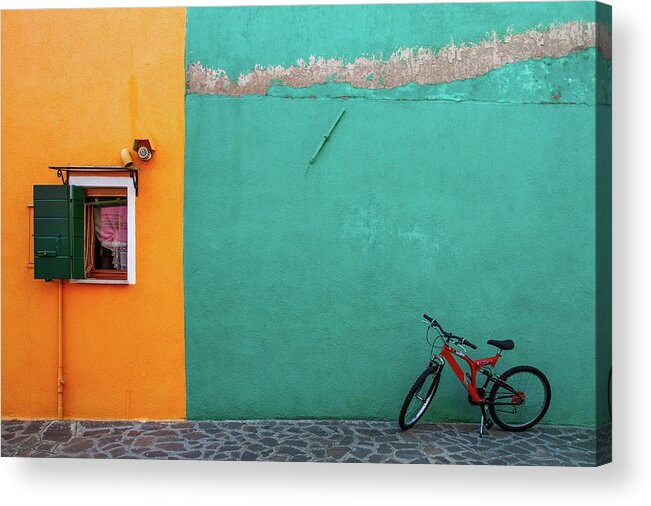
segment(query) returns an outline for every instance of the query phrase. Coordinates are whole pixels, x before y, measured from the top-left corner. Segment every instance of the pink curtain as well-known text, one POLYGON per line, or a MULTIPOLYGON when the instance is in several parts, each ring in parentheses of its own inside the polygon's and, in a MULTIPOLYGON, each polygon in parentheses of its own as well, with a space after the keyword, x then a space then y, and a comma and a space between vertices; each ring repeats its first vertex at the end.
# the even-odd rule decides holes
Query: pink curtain
POLYGON ((95 210, 95 234, 102 247, 111 250, 113 257, 112 263, 114 268, 118 270, 126 270, 127 268, 127 206, 108 206, 106 207, 100 207, 95 210))

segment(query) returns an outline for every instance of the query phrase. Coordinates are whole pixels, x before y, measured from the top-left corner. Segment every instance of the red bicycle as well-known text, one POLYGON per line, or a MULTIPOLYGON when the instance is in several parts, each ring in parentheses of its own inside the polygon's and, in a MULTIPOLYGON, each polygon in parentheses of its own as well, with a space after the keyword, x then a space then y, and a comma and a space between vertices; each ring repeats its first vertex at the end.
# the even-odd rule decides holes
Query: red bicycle
POLYGON ((402 406, 399 417, 399 425, 405 431, 414 426, 430 406, 436 392, 445 362, 449 363, 456 376, 468 391, 468 400, 471 404, 480 406, 481 411, 480 436, 484 428, 489 429, 494 425, 491 419, 505 431, 524 431, 536 425, 544 416, 549 408, 551 397, 551 388, 545 375, 538 369, 525 365, 514 367, 498 376, 493 371, 503 351, 512 350, 515 346, 512 340, 488 340, 487 344, 494 346, 499 349, 494 356, 477 360, 473 360, 467 356, 465 347, 477 349, 468 339, 454 335, 444 330, 436 320, 424 314, 424 323, 428 323, 428 344, 430 329, 435 328, 439 334, 431 344, 432 349, 428 366, 418 378, 410 390, 402 406), (466 362, 470 369, 469 373, 464 373, 455 356, 466 362), (439 354, 434 354, 434 348, 438 339, 443 339, 443 344, 439 354), (477 377, 478 373, 485 377, 483 385, 478 388, 477 377), (493 383, 490 392, 486 398, 488 383, 493 383), (491 418, 486 413, 487 406, 491 418))

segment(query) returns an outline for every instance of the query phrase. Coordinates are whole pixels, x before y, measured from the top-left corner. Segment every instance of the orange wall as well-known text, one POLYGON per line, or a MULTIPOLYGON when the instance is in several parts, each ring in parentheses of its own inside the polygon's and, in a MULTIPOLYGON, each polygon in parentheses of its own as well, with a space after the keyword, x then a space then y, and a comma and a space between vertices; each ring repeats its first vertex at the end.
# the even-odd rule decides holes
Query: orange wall
POLYGON ((57 413, 57 281, 33 280, 33 269, 26 267, 29 249, 27 204, 32 201, 32 185, 61 183, 47 165, 118 164, 120 147, 131 147, 132 139, 142 133, 156 137, 159 149, 150 163, 136 162, 141 168, 139 195, 136 201, 136 284, 128 286, 73 285, 64 282, 64 412, 66 418, 146 419, 172 419, 185 417, 184 327, 182 249, 184 135, 184 77, 185 9, 102 9, 88 10, 2 11, 2 417, 53 418, 57 413))

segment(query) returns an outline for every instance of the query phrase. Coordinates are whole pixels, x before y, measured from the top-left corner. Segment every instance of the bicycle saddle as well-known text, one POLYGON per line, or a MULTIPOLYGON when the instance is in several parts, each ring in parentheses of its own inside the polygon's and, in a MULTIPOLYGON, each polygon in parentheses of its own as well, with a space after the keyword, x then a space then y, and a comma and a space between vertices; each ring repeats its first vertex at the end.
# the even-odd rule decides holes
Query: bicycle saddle
POLYGON ((509 350, 513 349, 515 345, 513 341, 509 339, 507 340, 492 340, 492 339, 487 341, 487 344, 492 345, 502 350, 509 350))

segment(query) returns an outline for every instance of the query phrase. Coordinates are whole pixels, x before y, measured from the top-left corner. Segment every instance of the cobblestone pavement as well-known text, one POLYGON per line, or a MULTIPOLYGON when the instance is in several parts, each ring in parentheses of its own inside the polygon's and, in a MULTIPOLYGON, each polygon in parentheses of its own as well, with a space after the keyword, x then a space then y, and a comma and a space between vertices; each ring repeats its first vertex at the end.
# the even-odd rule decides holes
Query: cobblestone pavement
POLYGON ((480 439, 477 424, 421 424, 403 433, 395 422, 327 420, 282 421, 188 421, 166 422, 102 421, 29 421, 3 420, 1 456, 157 459, 189 459, 241 461, 344 462, 522 465, 590 466, 611 461, 610 424, 597 431, 590 428, 543 426, 521 433, 510 433, 493 428, 480 439))

